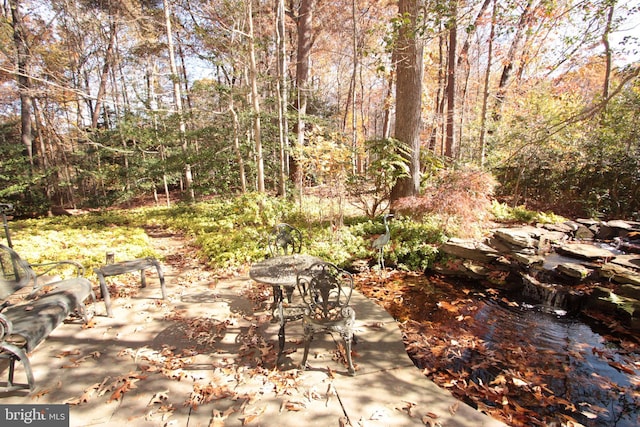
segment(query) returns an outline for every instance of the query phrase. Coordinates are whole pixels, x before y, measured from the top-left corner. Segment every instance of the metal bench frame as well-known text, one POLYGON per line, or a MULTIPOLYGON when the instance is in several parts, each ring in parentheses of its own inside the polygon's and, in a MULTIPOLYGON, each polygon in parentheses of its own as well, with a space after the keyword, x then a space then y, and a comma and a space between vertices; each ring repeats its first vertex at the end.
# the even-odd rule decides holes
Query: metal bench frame
MULTIPOLYGON (((83 319, 85 323, 89 320, 84 302, 90 295, 95 305, 95 295, 90 281, 82 277, 77 277, 38 285, 37 275, 30 264, 25 261, 10 247, 0 245, 0 298, 5 300, 0 307, 0 358, 9 359, 9 371, 5 391, 10 391, 28 388, 32 392, 35 387, 35 380, 27 353, 33 350, 75 310, 83 319), (15 361, 19 361, 23 364, 28 384, 18 384, 14 383, 15 361), (19 291, 27 288, 33 282, 33 290, 25 296, 19 291)), ((68 261, 40 264, 47 266, 47 272, 58 266, 68 264, 78 265, 68 261)))
POLYGON ((146 287, 145 269, 155 267, 159 278, 163 300, 166 299, 166 293, 164 275, 160 262, 152 257, 144 258, 120 262, 106 265, 99 268, 95 268, 94 271, 97 275, 99 280, 101 292, 105 305, 108 317, 113 317, 110 295, 106 283, 105 277, 113 276, 140 271, 141 281, 141 288, 146 287))

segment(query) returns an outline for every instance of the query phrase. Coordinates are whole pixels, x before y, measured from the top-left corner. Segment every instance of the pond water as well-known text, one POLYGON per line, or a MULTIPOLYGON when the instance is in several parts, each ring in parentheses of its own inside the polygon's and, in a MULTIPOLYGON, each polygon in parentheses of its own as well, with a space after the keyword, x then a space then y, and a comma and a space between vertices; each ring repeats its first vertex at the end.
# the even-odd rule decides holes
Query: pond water
MULTIPOLYGON (((492 300, 485 300, 478 306, 472 331, 490 347, 494 344, 508 342, 513 346, 520 347, 532 354, 527 359, 528 369, 535 374, 536 382, 544 384, 556 396, 560 396, 570 402, 573 406, 562 403, 545 408, 550 412, 564 412, 584 425, 613 426, 638 426, 640 419, 640 402, 638 377, 633 368, 639 368, 636 357, 607 339, 576 318, 551 314, 540 307, 524 304, 517 307, 492 300)), ((479 378, 486 376, 486 372, 479 371, 471 373, 479 378)), ((502 345, 495 345, 495 349, 501 349, 502 345)))
POLYGON ((592 319, 568 314, 563 310, 531 304, 521 294, 508 295, 500 291, 476 287, 474 283, 460 282, 435 276, 405 275, 398 273, 378 282, 370 278, 359 287, 364 293, 377 300, 401 323, 408 353, 418 367, 438 385, 449 390, 458 398, 514 426, 564 426, 568 425, 634 427, 640 424, 640 337, 629 335, 623 326, 607 318, 606 329, 592 319))

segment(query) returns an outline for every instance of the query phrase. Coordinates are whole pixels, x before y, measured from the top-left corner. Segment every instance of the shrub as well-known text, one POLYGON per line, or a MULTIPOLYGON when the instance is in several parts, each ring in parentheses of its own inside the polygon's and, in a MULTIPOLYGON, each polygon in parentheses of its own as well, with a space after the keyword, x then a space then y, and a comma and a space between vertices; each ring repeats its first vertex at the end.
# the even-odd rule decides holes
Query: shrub
POLYGON ((500 222, 529 223, 560 223, 565 221, 567 219, 552 212, 541 212, 529 210, 523 206, 510 207, 506 204, 493 201, 490 210, 495 219, 500 222))
POLYGON ((491 205, 491 198, 494 189, 497 184, 494 178, 488 173, 472 167, 466 167, 459 169, 448 169, 439 171, 426 184, 421 196, 402 198, 394 203, 393 208, 396 212, 419 221, 428 216, 433 220, 439 220, 443 228, 450 234, 471 235, 477 232, 474 227, 481 227, 488 217, 488 210, 491 205))

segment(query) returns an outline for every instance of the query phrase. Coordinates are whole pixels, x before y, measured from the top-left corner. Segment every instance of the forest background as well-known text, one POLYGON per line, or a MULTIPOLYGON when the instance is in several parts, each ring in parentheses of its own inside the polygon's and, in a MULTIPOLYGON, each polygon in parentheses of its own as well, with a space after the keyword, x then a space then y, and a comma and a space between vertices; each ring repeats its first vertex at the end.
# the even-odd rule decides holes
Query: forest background
POLYGON ((481 2, 458 0, 331 0, 207 0, 5 0, 0 25, 0 200, 15 203, 19 215, 41 215, 57 208, 106 207, 152 193, 159 204, 169 204, 176 189, 185 201, 255 191, 286 195, 313 185, 330 194, 359 200, 372 217, 393 202, 399 207, 432 206, 440 194, 463 190, 470 194, 490 186, 503 201, 566 214, 634 218, 640 209, 640 78, 638 27, 640 5, 636 1, 600 0, 485 0, 481 2))

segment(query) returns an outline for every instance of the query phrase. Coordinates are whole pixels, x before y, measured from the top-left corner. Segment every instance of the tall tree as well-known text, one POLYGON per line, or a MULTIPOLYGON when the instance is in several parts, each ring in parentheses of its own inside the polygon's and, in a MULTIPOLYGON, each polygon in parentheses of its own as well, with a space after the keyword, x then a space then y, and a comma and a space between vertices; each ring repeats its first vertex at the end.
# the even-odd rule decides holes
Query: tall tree
POLYGON ((423 66, 423 44, 418 32, 418 18, 422 5, 420 0, 399 0, 398 7, 398 16, 400 24, 398 31, 395 50, 396 64, 396 101, 395 105, 396 113, 394 136, 408 148, 409 158, 410 176, 398 179, 391 192, 390 198, 392 202, 401 198, 418 194, 420 186, 420 151, 421 109, 423 66))
POLYGON ((31 90, 31 83, 29 66, 31 57, 26 33, 20 8, 20 0, 9 0, 9 4, 11 11, 11 24, 13 32, 13 37, 17 58, 17 79, 20 98, 21 136, 21 140, 28 157, 30 163, 33 168, 34 164, 33 151, 32 119, 33 102, 31 90))
POLYGON ((527 27, 529 22, 532 8, 534 0, 527 0, 525 6, 515 30, 515 34, 513 38, 507 54, 503 61, 503 67, 498 86, 496 97, 496 101, 493 112, 493 116, 494 120, 499 120, 500 116, 500 110, 506 96, 507 88, 507 84, 512 75, 517 58, 516 57, 522 41, 526 34, 527 27))
POLYGON ((114 53, 114 46, 117 32, 116 21, 110 12, 110 16, 108 40, 103 67, 100 76, 100 80, 95 105, 93 109, 91 123, 91 128, 95 129, 97 128, 102 106, 106 92, 109 73, 113 60, 112 60, 114 53))
POLYGON ((178 116, 180 136, 182 151, 186 157, 184 165, 184 173, 185 191, 188 201, 192 201, 196 198, 193 189, 193 176, 191 170, 191 163, 189 160, 189 152, 187 138, 187 128, 184 119, 184 115, 182 109, 182 93, 180 89, 180 78, 178 72, 178 67, 176 61, 175 49, 173 45, 173 32, 171 22, 171 5, 170 0, 163 0, 165 24, 167 35, 167 48, 169 51, 169 65, 171 68, 171 79, 173 83, 173 100, 175 109, 178 116))
POLYGON ((492 11, 489 37, 488 42, 488 46, 487 61, 484 78, 481 114, 480 121, 481 119, 479 143, 479 161, 481 166, 484 166, 486 154, 486 145, 485 141, 486 137, 486 131, 487 113, 489 94, 489 89, 491 69, 493 58, 493 44, 495 35, 496 15, 497 9, 496 4, 497 0, 492 0, 492 11))
POLYGON ((261 192, 265 192, 264 175, 264 161, 261 136, 260 103, 259 98, 255 46, 255 39, 253 19, 252 0, 249 0, 247 14, 248 18, 249 36, 249 53, 251 90, 251 97, 253 109, 254 136, 257 170, 257 191, 261 192))
POLYGON ((173 84, 174 104, 179 123, 179 132, 181 140, 182 150, 186 157, 184 169, 185 179, 185 190, 188 201, 193 201, 195 198, 193 187, 193 179, 190 161, 188 159, 188 144, 186 136, 186 126, 183 113, 181 89, 173 42, 173 35, 171 19, 172 17, 171 8, 169 0, 163 0, 165 22, 167 37, 167 46, 169 54, 170 66, 173 84))
POLYGON ((448 25, 449 39, 447 67, 447 73, 446 96, 447 104, 446 127, 446 139, 444 156, 448 158, 453 158, 454 154, 455 135, 456 89, 456 61, 457 39, 457 0, 451 0, 450 5, 450 13, 448 25))
POLYGON ((288 103, 287 78, 287 58, 285 36, 285 7, 284 0, 277 0, 276 27, 276 38, 278 62, 277 94, 278 100, 278 121, 280 150, 279 155, 280 164, 279 173, 279 194, 283 196, 286 195, 286 182, 287 168, 286 164, 288 148, 288 131, 287 108, 288 103))
MULTIPOLYGON (((296 129, 297 135, 297 144, 300 146, 304 145, 305 135, 305 118, 309 93, 308 80, 309 80, 311 60, 311 51, 313 44, 313 13, 315 5, 315 0, 301 0, 297 17, 296 16, 297 30, 296 80, 297 94, 297 105, 298 109, 296 129)), ((292 159, 290 170, 290 175, 297 186, 301 181, 299 167, 296 162, 292 159)))
POLYGON ((616 2, 616 0, 611 0, 607 7, 605 28, 602 36, 602 40, 605 51, 605 73, 603 87, 602 97, 605 101, 609 96, 609 90, 612 68, 612 55, 609 37, 612 30, 612 25, 616 2))

